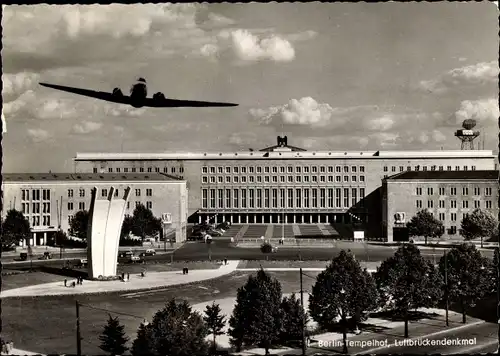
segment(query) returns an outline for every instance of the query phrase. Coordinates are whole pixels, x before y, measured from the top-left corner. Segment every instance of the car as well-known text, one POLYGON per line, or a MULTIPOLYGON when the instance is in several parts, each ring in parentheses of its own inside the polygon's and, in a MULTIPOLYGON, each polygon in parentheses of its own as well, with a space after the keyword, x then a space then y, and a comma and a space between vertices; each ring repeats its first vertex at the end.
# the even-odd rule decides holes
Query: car
POLYGON ((24 252, 20 253, 20 260, 22 261, 26 261, 28 257, 28 254, 24 252))
POLYGON ((146 256, 154 256, 156 253, 157 252, 153 249, 147 249, 146 251, 140 254, 141 257, 146 256))
POLYGON ((78 268, 82 268, 87 266, 88 265, 88 261, 85 257, 85 259, 80 259, 76 266, 78 268))
POLYGON ((216 229, 211 229, 213 230, 209 230, 207 233, 213 236, 221 236, 223 235, 223 231, 222 233, 221 231, 216 229))
POLYGON ((37 259, 43 260, 52 259, 52 257, 50 253, 51 252, 44 252, 43 256, 42 256, 37 259))
POLYGON ((127 257, 131 257, 133 254, 133 252, 131 251, 124 251, 126 252, 121 252, 119 255, 119 257, 123 258, 127 257))
POLYGON ((133 255, 131 256, 130 257, 129 262, 132 263, 141 261, 141 258, 139 256, 133 255))

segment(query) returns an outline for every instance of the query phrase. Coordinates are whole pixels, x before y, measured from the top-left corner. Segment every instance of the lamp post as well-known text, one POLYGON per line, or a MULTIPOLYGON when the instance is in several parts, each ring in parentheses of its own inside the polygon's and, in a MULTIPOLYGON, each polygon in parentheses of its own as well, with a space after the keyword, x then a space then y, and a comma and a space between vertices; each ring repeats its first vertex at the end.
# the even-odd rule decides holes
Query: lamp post
MULTIPOLYGON (((346 319, 345 312, 345 308, 341 307, 341 316, 343 327, 342 325, 343 333, 343 349, 342 353, 344 354, 348 354, 347 340, 346 319)), ((345 290, 342 288, 340 291, 341 298, 341 302, 342 306, 343 306, 345 299, 345 290)))
POLYGON ((444 252, 444 256, 445 280, 445 297, 446 317, 446 326, 449 326, 449 292, 448 279, 447 260, 447 255, 446 248, 444 252))

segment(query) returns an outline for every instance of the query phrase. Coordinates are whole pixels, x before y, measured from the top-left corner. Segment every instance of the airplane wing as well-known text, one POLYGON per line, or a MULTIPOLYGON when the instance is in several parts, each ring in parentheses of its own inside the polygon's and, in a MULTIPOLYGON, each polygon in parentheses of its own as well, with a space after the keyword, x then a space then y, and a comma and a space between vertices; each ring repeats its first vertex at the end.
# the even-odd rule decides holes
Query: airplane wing
POLYGON ((124 95, 120 96, 116 96, 111 93, 91 90, 64 86, 45 83, 40 83, 42 86, 71 93, 75 94, 94 98, 111 102, 123 104, 130 104, 130 98, 124 95))
POLYGON ((229 107, 238 106, 238 104, 217 102, 194 101, 188 100, 183 100, 163 98, 146 98, 145 101, 144 106, 153 107, 229 107))

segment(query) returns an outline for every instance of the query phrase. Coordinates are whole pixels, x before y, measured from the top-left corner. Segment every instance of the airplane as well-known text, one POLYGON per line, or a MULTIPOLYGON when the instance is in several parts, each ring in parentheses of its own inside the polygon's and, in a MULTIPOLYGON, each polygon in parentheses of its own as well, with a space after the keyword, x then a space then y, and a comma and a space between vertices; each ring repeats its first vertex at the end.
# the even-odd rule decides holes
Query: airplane
POLYGON ((54 89, 103 100, 110 102, 130 105, 135 108, 148 107, 227 107, 238 106, 238 104, 229 103, 183 100, 165 98, 164 94, 160 92, 155 93, 151 98, 147 98, 147 84, 145 78, 139 78, 133 86, 131 87, 129 96, 124 95, 119 88, 114 88, 112 93, 71 87, 45 83, 40 83, 42 86, 54 89))

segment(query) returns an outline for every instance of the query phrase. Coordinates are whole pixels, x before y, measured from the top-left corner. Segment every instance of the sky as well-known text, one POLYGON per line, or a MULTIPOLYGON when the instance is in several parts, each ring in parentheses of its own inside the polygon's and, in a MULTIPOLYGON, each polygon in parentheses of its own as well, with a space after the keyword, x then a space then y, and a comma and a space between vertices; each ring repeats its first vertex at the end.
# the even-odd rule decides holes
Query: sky
POLYGON ((2 116, 7 129, 3 137, 3 172, 67 172, 73 170, 73 158, 77 152, 222 152, 264 148, 275 144, 277 135, 287 135, 289 144, 311 150, 423 150, 460 149, 460 141, 453 135, 465 119, 475 119, 486 149, 498 151, 498 8, 493 4, 472 2, 394 3, 304 3, 77 5, 51 5, 3 6, 2 96, 3 102, 2 116), (162 92, 167 98, 235 102, 239 107, 217 108, 133 108, 40 87, 38 83, 45 82, 103 91, 119 87, 125 94, 138 77, 146 77, 149 93, 162 92))

